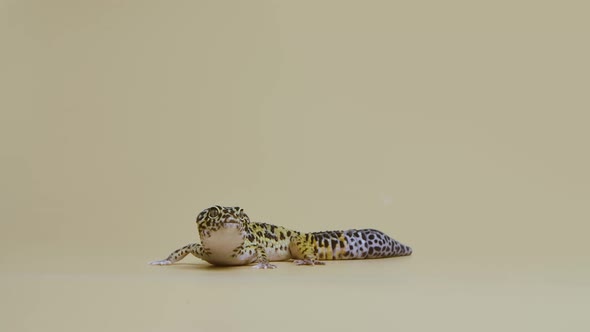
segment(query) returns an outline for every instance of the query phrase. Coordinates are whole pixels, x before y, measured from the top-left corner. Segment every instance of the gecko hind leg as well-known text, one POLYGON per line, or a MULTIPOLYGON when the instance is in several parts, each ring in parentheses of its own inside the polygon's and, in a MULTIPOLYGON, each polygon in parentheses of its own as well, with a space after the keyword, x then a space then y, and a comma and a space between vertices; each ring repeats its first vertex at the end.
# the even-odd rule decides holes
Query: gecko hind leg
POLYGON ((317 253, 317 241, 312 233, 306 233, 304 234, 300 234, 291 239, 290 248, 291 253, 294 253, 293 258, 298 258, 292 261, 297 265, 307 265, 311 266, 316 265, 325 265, 325 263, 318 260, 317 253))
POLYGON ((325 265, 325 263, 321 261, 314 259, 305 259, 303 260, 294 260, 293 262, 297 265, 312 265, 310 266, 317 265, 325 265))
POLYGON ((172 264, 181 260, 190 253, 196 257, 202 259, 204 252, 202 245, 196 243, 192 243, 185 246, 176 250, 169 255, 166 259, 153 261, 148 264, 153 265, 168 265, 172 264))

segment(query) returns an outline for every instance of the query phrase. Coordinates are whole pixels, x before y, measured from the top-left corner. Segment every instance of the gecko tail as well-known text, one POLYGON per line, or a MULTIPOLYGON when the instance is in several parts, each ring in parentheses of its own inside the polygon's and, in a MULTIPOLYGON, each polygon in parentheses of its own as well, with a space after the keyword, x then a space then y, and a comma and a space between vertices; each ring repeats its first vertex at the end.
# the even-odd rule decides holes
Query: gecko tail
POLYGON ((368 246, 368 258, 392 257, 399 256, 407 256, 412 255, 413 251, 411 247, 400 242, 396 240, 384 233, 380 231, 372 229, 365 230, 361 230, 367 232, 368 246))
POLYGON ((405 245, 397 241, 392 239, 394 241, 393 250, 394 256, 407 256, 412 255, 413 251, 414 250, 410 247, 411 246, 405 245))
POLYGON ((392 238, 386 234, 378 230, 372 229, 351 229, 343 231, 329 231, 312 233, 316 240, 319 259, 363 259, 380 258, 400 256, 410 256, 413 252, 412 248, 392 238))

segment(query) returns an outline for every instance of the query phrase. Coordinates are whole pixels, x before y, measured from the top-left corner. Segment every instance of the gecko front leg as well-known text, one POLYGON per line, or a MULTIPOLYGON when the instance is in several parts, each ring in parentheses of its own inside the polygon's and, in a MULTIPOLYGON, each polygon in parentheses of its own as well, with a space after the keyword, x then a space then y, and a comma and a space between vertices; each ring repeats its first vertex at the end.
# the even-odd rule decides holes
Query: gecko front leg
POLYGON ((162 260, 153 261, 148 264, 153 265, 169 265, 181 260, 190 253, 196 257, 202 259, 205 253, 205 251, 202 245, 196 243, 192 243, 185 246, 176 250, 169 255, 166 259, 162 260))
POLYGON ((263 245, 259 244, 255 247, 257 258, 256 260, 257 264, 253 266, 253 268, 260 269, 275 269, 277 265, 270 264, 266 251, 263 245))

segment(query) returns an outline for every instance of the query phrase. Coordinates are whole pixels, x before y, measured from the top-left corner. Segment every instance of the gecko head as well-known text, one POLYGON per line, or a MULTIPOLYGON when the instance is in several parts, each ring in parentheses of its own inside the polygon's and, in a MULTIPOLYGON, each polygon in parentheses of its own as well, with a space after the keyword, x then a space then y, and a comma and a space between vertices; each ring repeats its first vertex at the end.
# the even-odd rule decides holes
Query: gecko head
POLYGON ((223 230, 236 230, 241 233, 245 232, 247 226, 250 221, 248 217, 240 207, 224 207, 216 205, 216 206, 211 207, 204 210, 198 215, 196 220, 201 237, 205 236, 207 237, 211 235, 211 233, 223 230))

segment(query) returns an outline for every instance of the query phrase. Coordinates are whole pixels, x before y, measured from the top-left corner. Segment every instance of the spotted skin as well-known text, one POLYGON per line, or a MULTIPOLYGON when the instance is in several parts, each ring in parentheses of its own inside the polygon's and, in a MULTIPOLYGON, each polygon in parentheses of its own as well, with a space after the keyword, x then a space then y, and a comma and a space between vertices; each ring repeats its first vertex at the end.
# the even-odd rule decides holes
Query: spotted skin
POLYGON ((229 266, 255 264, 253 268, 268 269, 276 268, 270 261, 282 261, 292 259, 296 265, 323 265, 322 260, 368 259, 412 255, 412 249, 376 229, 354 229, 339 231, 329 231, 306 233, 302 233, 279 226, 265 223, 252 222, 240 207, 230 207, 214 206, 200 212, 196 220, 201 243, 191 243, 172 252, 166 259, 149 263, 155 265, 168 265, 176 262, 191 254, 214 265, 229 266))

